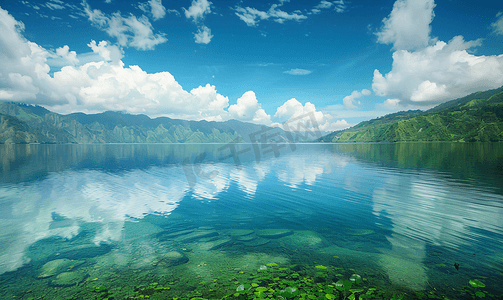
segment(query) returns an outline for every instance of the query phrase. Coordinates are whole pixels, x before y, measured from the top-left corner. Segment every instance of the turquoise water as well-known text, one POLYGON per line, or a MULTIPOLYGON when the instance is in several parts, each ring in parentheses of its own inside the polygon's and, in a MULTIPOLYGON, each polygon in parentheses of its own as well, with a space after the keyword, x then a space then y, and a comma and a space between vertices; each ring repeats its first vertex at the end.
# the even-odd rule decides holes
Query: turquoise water
MULTIPOLYGON (((290 266, 295 264, 305 269, 321 264, 340 271, 342 277, 358 272, 370 285, 411 295, 418 291, 462 299, 472 299, 463 290, 470 280, 477 279, 486 285, 483 292, 502 295, 503 268, 503 144, 408 143, 404 144, 311 144, 281 145, 264 151, 253 145, 236 145, 237 156, 231 156, 229 145, 160 145, 156 144, 98 145, 0 145, 3 170, 0 176, 0 299, 105 299, 91 289, 102 286, 115 299, 134 298, 139 285, 154 283, 171 284, 168 292, 149 295, 161 299, 197 296, 198 287, 214 280, 226 280, 232 285, 232 276, 254 271, 269 263, 290 266)), ((221 297, 225 287, 220 290, 207 297, 221 297)))

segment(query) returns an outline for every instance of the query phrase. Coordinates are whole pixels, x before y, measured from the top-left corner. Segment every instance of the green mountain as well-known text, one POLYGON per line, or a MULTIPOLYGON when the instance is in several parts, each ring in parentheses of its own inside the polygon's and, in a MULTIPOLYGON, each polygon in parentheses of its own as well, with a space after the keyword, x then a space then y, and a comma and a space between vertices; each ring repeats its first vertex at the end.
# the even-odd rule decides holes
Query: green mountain
MULTIPOLYGON (((224 122, 190 121, 172 119, 164 117, 152 119, 145 115, 133 115, 117 112, 107 112, 96 114, 77 113, 66 115, 57 114, 39 106, 11 103, 0 103, 0 144, 35 143, 77 143, 81 144, 90 143, 214 143, 249 142, 251 135, 264 129, 263 126, 233 120, 224 122)), ((266 128, 272 132, 277 132, 280 139, 285 140, 285 133, 279 128, 266 128)))
POLYGON ((353 127, 343 130, 330 133, 317 140, 319 142, 396 142, 419 141, 449 141, 468 142, 503 141, 503 87, 483 92, 479 92, 444 103, 426 111, 409 111, 394 113, 375 119, 363 122, 353 127))

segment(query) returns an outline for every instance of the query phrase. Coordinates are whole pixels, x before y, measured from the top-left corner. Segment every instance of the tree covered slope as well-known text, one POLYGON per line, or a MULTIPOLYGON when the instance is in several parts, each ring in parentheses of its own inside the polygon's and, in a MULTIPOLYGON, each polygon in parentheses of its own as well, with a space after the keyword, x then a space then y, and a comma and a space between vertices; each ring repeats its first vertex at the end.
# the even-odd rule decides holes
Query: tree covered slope
MULTIPOLYGON (((233 120, 224 122, 190 121, 172 119, 164 117, 152 119, 145 115, 133 115, 116 112, 107 112, 96 114, 89 114, 77 113, 66 115, 57 114, 39 106, 10 103, 0 103, 1 126, 0 131, 0 143, 16 144, 21 143, 223 143, 249 141, 249 134, 262 130, 262 126, 233 120)), ((272 131, 281 131, 278 127, 272 131)), ((280 135, 284 136, 284 131, 280 135)))
POLYGON ((395 142, 418 141, 453 141, 468 142, 503 141, 503 87, 497 89, 473 94, 444 103, 427 111, 417 111, 399 112, 361 123, 351 128, 334 132, 321 138, 318 142, 395 142))

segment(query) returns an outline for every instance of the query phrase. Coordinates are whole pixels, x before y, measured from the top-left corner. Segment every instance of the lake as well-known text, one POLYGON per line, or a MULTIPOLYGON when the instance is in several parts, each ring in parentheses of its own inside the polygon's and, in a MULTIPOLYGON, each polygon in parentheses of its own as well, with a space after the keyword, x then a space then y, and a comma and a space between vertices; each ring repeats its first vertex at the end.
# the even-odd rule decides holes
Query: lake
POLYGON ((366 294, 378 298, 405 295, 405 300, 426 297, 465 299, 483 295, 490 298, 503 292, 503 143, 401 143, 397 144, 304 144, 270 145, 266 148, 253 144, 232 145, 214 144, 8 145, 0 145, 2 168, 0 175, 0 299, 158 299, 218 299, 226 296, 244 299, 250 295, 257 297, 290 298, 306 296, 308 290, 317 299, 334 299, 335 295, 366 294), (350 284, 357 290, 343 290, 350 284))

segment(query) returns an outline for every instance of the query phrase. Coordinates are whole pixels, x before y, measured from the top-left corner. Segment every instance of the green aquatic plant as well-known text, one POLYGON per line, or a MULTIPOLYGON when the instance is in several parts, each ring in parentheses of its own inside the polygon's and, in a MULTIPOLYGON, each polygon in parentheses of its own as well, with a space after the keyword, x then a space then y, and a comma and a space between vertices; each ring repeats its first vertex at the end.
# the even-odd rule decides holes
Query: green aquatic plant
POLYGON ((465 294, 471 295, 470 296, 474 299, 480 298, 484 298, 487 296, 491 297, 495 296, 491 294, 486 291, 482 291, 478 289, 483 288, 487 286, 482 282, 481 281, 476 279, 473 279, 468 281, 470 286, 465 287, 464 290, 465 294))
POLYGON ((481 287, 485 287, 485 284, 480 281, 476 279, 472 280, 470 280, 469 283, 471 286, 476 288, 481 287))

